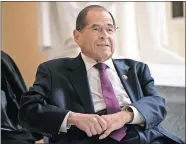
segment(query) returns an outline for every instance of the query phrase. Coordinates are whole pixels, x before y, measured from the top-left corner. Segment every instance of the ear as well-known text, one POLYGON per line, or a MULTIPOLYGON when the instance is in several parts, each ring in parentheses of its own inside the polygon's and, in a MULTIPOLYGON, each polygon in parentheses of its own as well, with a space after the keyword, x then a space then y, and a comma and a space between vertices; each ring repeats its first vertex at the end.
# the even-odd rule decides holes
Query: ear
POLYGON ((78 30, 74 30, 73 33, 74 39, 76 43, 79 43, 80 36, 80 32, 78 30))

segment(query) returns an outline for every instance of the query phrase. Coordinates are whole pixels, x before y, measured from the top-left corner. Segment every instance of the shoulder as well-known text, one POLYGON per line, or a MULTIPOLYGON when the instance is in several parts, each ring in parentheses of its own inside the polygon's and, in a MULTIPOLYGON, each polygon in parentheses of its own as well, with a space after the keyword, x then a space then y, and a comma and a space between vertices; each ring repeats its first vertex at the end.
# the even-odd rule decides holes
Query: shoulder
POLYGON ((72 58, 59 58, 57 59, 49 60, 40 64, 38 68, 43 67, 47 68, 48 70, 52 70, 61 69, 61 70, 65 68, 70 64, 68 63, 74 59, 72 58))
POLYGON ((146 65, 144 62, 131 59, 127 59, 123 58, 124 59, 113 59, 114 62, 124 63, 126 65, 130 67, 134 67, 138 68, 141 67, 145 67, 146 65))
POLYGON ((45 62, 41 63, 43 65, 52 66, 56 65, 54 66, 59 65, 65 65, 66 64, 74 58, 59 58, 57 59, 49 60, 45 62))

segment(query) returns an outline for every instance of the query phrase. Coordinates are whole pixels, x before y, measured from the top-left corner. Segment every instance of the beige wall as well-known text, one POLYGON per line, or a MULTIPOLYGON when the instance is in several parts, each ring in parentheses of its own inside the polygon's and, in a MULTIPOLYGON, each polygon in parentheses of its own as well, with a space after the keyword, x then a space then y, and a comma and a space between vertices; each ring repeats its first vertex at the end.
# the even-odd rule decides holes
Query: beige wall
MULTIPOLYGON (((171 3, 173 2, 166 2, 167 21, 168 31, 169 48, 170 49, 174 52, 179 54, 180 56, 185 57, 185 15, 184 17, 184 18, 178 18, 174 19, 172 18, 172 14, 171 10, 172 12, 171 3)), ((184 12, 185 10, 185 1, 184 3, 184 12)), ((185 12, 183 13, 185 14, 185 12)))
POLYGON ((9 54, 14 60, 18 66, 20 70, 27 85, 27 86, 31 86, 33 83, 35 79, 35 75, 37 68, 38 65, 42 62, 47 60, 47 54, 42 52, 39 47, 38 38, 39 34, 38 33, 38 28, 39 21, 38 23, 39 18, 38 17, 39 15, 38 2, 2 2, 2 50, 9 54))

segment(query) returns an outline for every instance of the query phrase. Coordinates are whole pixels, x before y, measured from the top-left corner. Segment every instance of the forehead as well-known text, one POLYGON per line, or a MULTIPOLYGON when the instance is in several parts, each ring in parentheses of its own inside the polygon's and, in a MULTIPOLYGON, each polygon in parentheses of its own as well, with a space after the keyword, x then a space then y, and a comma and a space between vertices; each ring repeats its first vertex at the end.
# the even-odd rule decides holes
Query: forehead
POLYGON ((101 10, 91 10, 87 13, 86 20, 87 25, 96 24, 113 24, 113 23, 112 19, 110 15, 107 11, 101 10))

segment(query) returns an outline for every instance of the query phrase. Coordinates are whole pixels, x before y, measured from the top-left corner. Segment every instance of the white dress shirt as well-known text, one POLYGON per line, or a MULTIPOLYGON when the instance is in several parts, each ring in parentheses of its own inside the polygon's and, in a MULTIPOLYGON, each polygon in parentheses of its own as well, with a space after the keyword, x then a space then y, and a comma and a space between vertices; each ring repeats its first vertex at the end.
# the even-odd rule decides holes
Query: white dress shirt
MULTIPOLYGON (((129 124, 140 124, 140 125, 144 123, 144 119, 140 112, 134 107, 132 106, 128 106, 131 102, 131 101, 123 86, 119 77, 116 71, 111 58, 103 62, 104 63, 109 67, 106 70, 108 77, 111 82, 114 92, 119 103, 122 108, 125 109, 128 107, 132 108, 134 114, 134 118, 133 119, 129 124)), ((86 67, 87 74, 90 87, 95 112, 97 112, 106 109, 106 105, 103 97, 101 87, 99 71, 93 66, 98 63, 94 60, 81 53, 81 55, 86 67)), ((67 125, 67 119, 70 113, 69 111, 65 117, 63 121, 59 131, 63 132, 67 132, 67 129, 71 128, 69 127, 71 126, 67 125)))

